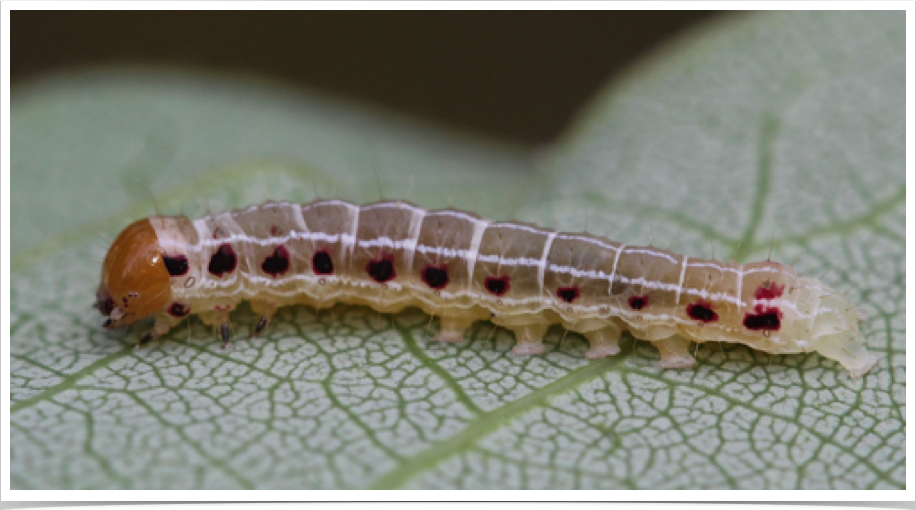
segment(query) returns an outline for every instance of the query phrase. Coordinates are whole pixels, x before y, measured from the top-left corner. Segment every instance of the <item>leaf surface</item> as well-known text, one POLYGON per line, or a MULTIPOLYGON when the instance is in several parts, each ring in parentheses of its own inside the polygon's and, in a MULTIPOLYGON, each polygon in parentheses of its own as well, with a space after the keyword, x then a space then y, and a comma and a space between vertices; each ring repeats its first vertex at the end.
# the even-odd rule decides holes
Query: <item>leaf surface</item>
POLYGON ((115 71, 69 76, 13 92, 10 420, 12 489, 67 488, 899 488, 905 487, 904 164, 904 15, 878 12, 788 13, 732 15, 681 38, 610 86, 545 158, 494 142, 476 140, 321 97, 215 77, 115 71), (510 333, 479 322, 464 343, 445 345, 433 341, 427 317, 414 310, 388 317, 362 307, 283 308, 264 339, 247 339, 254 317, 246 310, 235 314, 235 340, 226 351, 196 319, 147 349, 133 350, 138 328, 126 334, 102 331, 91 304, 106 240, 131 220, 151 213, 150 194, 163 212, 193 215, 275 199, 306 201, 330 195, 364 203, 383 195, 438 208, 450 203, 494 219, 520 219, 563 230, 590 230, 630 244, 669 245, 689 255, 752 260, 773 256, 841 288, 869 315, 863 333, 881 362, 866 378, 852 381, 842 367, 817 355, 771 356, 733 345, 700 345, 695 370, 661 371, 654 348, 627 336, 620 356, 589 362, 582 337, 553 328, 543 357, 515 358, 510 333))

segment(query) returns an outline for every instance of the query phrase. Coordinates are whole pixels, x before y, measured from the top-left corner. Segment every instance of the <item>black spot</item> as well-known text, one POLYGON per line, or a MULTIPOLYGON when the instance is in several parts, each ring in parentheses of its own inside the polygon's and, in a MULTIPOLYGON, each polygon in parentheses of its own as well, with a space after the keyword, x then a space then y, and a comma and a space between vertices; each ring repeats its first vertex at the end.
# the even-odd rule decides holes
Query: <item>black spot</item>
POLYGON ((334 267, 333 262, 329 254, 325 251, 321 251, 314 254, 312 262, 314 273, 325 275, 334 273, 334 267))
POLYGON ((367 265, 366 270, 370 277, 378 283, 383 283, 391 280, 396 276, 393 263, 390 257, 370 261, 367 265))
POLYGON ((289 256, 285 247, 281 245, 275 248, 274 252, 263 261, 261 267, 264 272, 276 278, 278 276, 286 273, 289 267, 289 256))
POLYGON ((557 296, 564 301, 568 303, 572 303, 575 299, 579 297, 579 291, 578 287, 572 286, 574 287, 562 287, 557 290, 557 296))
POLYGON ((781 322, 780 319, 781 314, 778 308, 767 308, 764 312, 754 314, 750 313, 746 313, 743 323, 745 327, 751 330, 765 330, 776 331, 780 329, 781 322))
POLYGON ((688 305, 686 310, 689 317, 696 320, 706 323, 716 321, 718 320, 718 315, 712 308, 710 304, 703 301, 697 301, 699 302, 688 305))
POLYGON ((237 257, 231 245, 227 244, 223 244, 218 249, 211 257, 208 267, 208 271, 212 274, 221 278, 223 274, 230 273, 237 267, 237 257))
POLYGON ((115 306, 115 302, 107 291, 100 285, 96 296, 97 302, 97 306, 101 314, 106 316, 110 315, 111 312, 115 306))
POLYGON ((185 275, 189 269, 188 260, 186 256, 182 255, 178 255, 173 257, 164 256, 165 265, 170 275, 174 277, 185 275))
POLYGON ((485 277, 484 286, 487 291, 497 296, 501 296, 509 290, 509 276, 503 276, 499 277, 491 276, 485 277))
POLYGON ((434 289, 443 289, 449 282, 449 278, 447 270, 447 266, 444 265, 440 266, 427 266, 423 271, 421 275, 424 282, 430 287, 434 289))
POLYGON ((648 306, 649 302, 649 298, 646 294, 646 296, 631 296, 628 301, 629 306, 634 310, 638 311, 648 306))
POLYGON ((184 317, 188 315, 190 311, 190 308, 178 302, 174 302, 168 309, 169 314, 175 317, 184 317))

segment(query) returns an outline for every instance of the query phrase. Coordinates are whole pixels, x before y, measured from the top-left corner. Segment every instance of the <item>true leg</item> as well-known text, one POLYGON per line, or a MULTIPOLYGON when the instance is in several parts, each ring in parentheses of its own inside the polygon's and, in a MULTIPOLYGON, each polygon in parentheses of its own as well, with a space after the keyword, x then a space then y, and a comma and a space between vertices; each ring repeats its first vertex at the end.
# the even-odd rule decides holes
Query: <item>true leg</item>
POLYGON ((225 349, 230 339, 231 325, 229 314, 230 310, 222 310, 206 312, 200 314, 201 320, 206 324, 215 327, 222 341, 222 348, 225 349))
POLYGON ((250 306, 254 312, 259 315, 258 321, 251 333, 249 337, 256 337, 269 323, 276 310, 276 306, 274 304, 261 301, 253 301, 250 306))
POLYGON ((167 313, 163 312, 155 315, 155 322, 152 330, 148 332, 136 343, 135 347, 139 347, 148 343, 154 339, 164 335, 174 326, 181 322, 182 318, 177 318, 170 315, 167 313))

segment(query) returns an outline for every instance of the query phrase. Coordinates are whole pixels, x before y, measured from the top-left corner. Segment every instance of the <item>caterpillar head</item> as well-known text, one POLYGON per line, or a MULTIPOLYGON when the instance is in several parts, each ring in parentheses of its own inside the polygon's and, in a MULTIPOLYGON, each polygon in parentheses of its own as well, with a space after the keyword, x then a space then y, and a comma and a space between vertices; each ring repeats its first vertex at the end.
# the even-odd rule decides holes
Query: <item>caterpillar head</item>
POLYGON ((96 294, 97 306, 101 314, 107 317, 104 327, 113 328, 128 325, 151 315, 166 306, 171 298, 170 277, 155 230, 148 219, 142 219, 132 224, 123 230, 112 245, 107 254, 102 267, 101 281, 96 294))

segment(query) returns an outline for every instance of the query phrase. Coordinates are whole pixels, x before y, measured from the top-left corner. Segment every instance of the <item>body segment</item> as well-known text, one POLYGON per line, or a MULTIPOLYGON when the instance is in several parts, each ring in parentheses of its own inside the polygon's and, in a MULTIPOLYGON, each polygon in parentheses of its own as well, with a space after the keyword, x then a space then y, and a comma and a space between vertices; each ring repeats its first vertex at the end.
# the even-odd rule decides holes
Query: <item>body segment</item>
POLYGON ((857 328, 855 311, 837 292, 814 279, 797 277, 791 267, 768 261, 742 265, 694 258, 651 247, 629 246, 587 234, 559 233, 520 223, 491 223, 472 214, 453 210, 427 211, 404 202, 381 202, 361 207, 341 201, 331 200, 300 204, 274 202, 193 220, 182 217, 153 217, 133 224, 116 242, 106 260, 97 299, 112 328, 128 323, 119 300, 134 300, 129 322, 139 318, 133 310, 141 309, 157 319, 153 330, 143 341, 158 336, 191 314, 197 314, 228 340, 229 313, 245 299, 261 317, 256 330, 263 328, 278 307, 296 304, 327 307, 339 302, 362 304, 389 314, 414 305, 440 318, 440 341, 459 341, 473 321, 487 319, 516 333, 516 354, 535 354, 544 350, 541 341, 549 326, 556 323, 585 336, 592 345, 586 355, 591 358, 617 354, 620 334, 628 329, 635 338, 652 342, 660 350, 662 367, 677 368, 695 364, 688 348, 691 342, 724 341, 742 343, 765 352, 788 353, 816 350, 843 363, 855 377, 866 373, 877 360, 866 352, 857 328), (156 277, 154 285, 136 276, 142 295, 121 280, 127 266, 156 277), (143 264, 123 262, 132 249, 142 257, 143 264))

